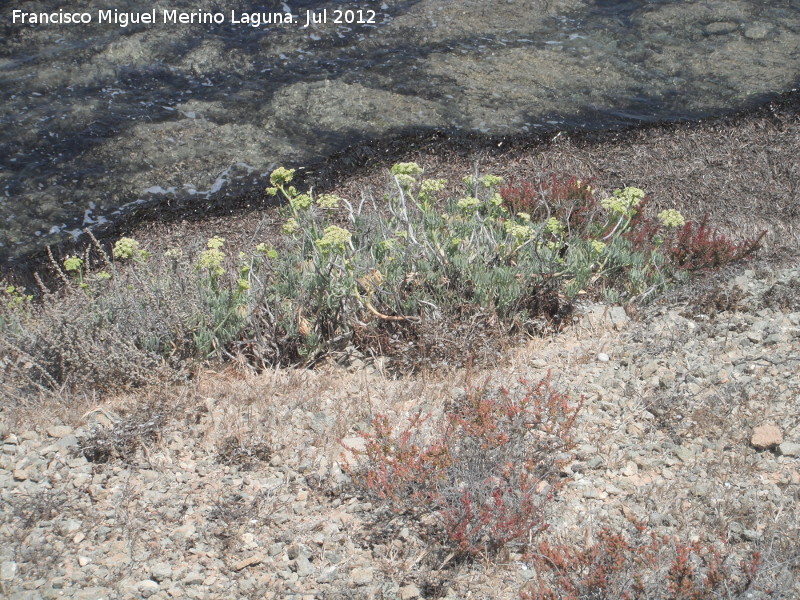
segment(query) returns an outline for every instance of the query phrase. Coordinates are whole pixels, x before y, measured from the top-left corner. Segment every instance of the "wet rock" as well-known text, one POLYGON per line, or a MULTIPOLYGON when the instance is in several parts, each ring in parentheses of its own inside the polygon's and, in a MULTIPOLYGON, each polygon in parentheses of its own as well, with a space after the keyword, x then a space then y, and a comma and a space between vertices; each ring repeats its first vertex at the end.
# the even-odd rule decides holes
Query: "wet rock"
POLYGON ((705 26, 704 31, 709 35, 722 35, 734 32, 738 30, 739 26, 737 23, 730 21, 715 21, 705 26))
POLYGON ((744 35, 747 38, 753 40, 762 40, 768 37, 771 32, 771 26, 765 23, 760 23, 756 22, 749 25, 745 28, 744 35))

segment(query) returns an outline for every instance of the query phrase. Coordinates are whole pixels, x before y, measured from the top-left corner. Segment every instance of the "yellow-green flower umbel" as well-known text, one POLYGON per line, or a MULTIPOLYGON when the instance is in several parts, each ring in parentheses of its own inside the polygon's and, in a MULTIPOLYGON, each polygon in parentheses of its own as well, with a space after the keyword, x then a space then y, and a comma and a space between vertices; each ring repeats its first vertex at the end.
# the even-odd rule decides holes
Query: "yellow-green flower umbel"
POLYGON ((225 238, 218 236, 214 236, 208 240, 207 245, 208 249, 215 249, 219 250, 223 247, 225 242, 225 238))
POLYGON ((418 175, 422 173, 422 168, 415 162, 402 162, 394 165, 391 169, 391 173, 394 175, 407 175, 414 176, 418 175))
POLYGON ((447 183, 447 179, 427 179, 422 182, 420 189, 420 194, 432 194, 443 190, 447 183))
POLYGON ((325 228, 323 236, 315 241, 317 245, 324 253, 332 251, 344 252, 346 246, 350 245, 351 239, 351 233, 347 230, 337 226, 332 225, 325 228))
POLYGON ((122 237, 115 244, 112 252, 114 257, 117 258, 130 259, 139 251, 139 242, 134 239, 126 237, 122 237))
POLYGON ((492 175, 486 175, 482 178, 481 183, 487 188, 493 188, 503 184, 503 178, 498 176, 492 175))
POLYGON ((545 224, 545 230, 554 235, 560 235, 564 232, 565 228, 563 224, 555 217, 551 217, 545 224))
POLYGON ((213 236, 207 243, 208 250, 201 253, 198 262, 198 268, 206 270, 211 276, 218 277, 225 273, 222 266, 225 256, 221 250, 225 241, 221 236, 213 236))
POLYGON ((141 249, 138 241, 132 238, 126 237, 121 237, 115 244, 112 250, 113 257, 119 259, 128 259, 132 260, 143 261, 150 257, 150 253, 141 249))
POLYGON ((522 225, 510 220, 505 222, 504 226, 508 234, 514 237, 519 242, 535 237, 535 230, 528 225, 522 225))
POLYGON ((632 187, 626 187, 623 189, 616 189, 611 197, 601 200, 601 205, 606 209, 614 213, 630 216, 634 213, 634 208, 638 206, 645 195, 644 191, 638 188, 632 187))
POLYGON ((320 208, 328 210, 337 209, 342 199, 334 194, 323 194, 317 198, 317 204, 320 208))
POLYGON ((289 218, 282 227, 282 231, 290 236, 300 230, 300 226, 295 218, 289 218))
POLYGON ((456 206, 463 211, 468 214, 473 212, 477 210, 479 206, 483 203, 477 198, 470 196, 461 199, 457 201, 456 206))
POLYGON ((597 240, 591 240, 591 247, 594 252, 598 254, 602 254, 606 249, 606 245, 604 242, 597 240))
POLYGON ((416 183, 416 177, 422 173, 422 168, 415 162, 396 163, 391 169, 391 173, 395 178, 402 189, 407 189, 416 183))
POLYGON ((290 204, 294 210, 304 210, 310 207, 312 203, 312 199, 310 195, 306 194, 300 194, 289 199, 290 204))
POLYGON ((421 182, 419 193, 419 198, 425 209, 431 208, 434 202, 436 194, 445 188, 447 181, 446 179, 428 179, 421 182))
POLYGON ((685 225, 685 219, 679 211, 674 209, 667 209, 658 214, 658 218, 666 228, 676 228, 685 225))
POLYGON ((274 186, 282 186, 287 184, 292 181, 295 171, 294 169, 288 169, 281 167, 275 169, 270 176, 270 183, 274 186))
POLYGON ((278 258, 278 254, 277 250, 268 244, 264 243, 259 243, 256 247, 256 252, 260 253, 270 259, 274 260, 278 258))
POLYGON ((67 272, 79 272, 83 265, 83 261, 81 258, 74 256, 70 256, 63 261, 64 267, 67 272))

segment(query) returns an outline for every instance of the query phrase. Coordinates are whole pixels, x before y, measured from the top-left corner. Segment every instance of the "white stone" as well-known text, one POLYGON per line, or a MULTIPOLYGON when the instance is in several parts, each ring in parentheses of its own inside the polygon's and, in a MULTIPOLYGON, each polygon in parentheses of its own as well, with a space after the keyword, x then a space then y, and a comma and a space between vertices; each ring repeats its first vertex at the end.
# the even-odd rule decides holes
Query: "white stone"
POLYGON ((139 582, 136 586, 137 590, 144 598, 148 598, 159 591, 160 587, 158 583, 152 580, 148 579, 139 582))
POLYGON ((17 570, 17 563, 14 561, 5 561, 0 564, 0 580, 7 581, 11 580, 15 577, 17 570))
POLYGON ((792 457, 800 457, 800 443, 786 442, 782 442, 778 447, 778 452, 780 455, 792 457))

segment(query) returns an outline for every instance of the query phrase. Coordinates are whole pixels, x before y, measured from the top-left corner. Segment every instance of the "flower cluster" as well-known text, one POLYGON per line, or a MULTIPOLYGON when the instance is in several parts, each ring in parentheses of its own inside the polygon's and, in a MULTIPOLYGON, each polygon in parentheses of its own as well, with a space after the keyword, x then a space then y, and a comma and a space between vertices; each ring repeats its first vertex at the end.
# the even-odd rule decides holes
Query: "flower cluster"
POLYGON ((493 188, 502 185, 504 181, 502 177, 497 176, 488 174, 481 179, 481 183, 487 188, 493 188))
POLYGON ((173 261, 177 262, 183 257, 183 253, 181 249, 177 248, 169 248, 164 254, 165 257, 173 261))
POLYGON ((481 202, 478 198, 470 196, 461 199, 457 201, 456 206, 463 211, 468 214, 473 212, 477 210, 480 206, 481 202))
POLYGON ((634 208, 640 204, 645 195, 644 191, 638 188, 632 187, 626 187, 622 189, 616 189, 611 197, 606 198, 601 201, 601 206, 611 212, 630 217, 635 213, 634 208))
POLYGON ((79 272, 81 269, 84 261, 80 258, 75 256, 71 256, 63 261, 65 270, 68 272, 79 272))
POLYGON ((127 259, 139 261, 145 260, 150 257, 150 253, 141 249, 138 241, 132 238, 126 237, 121 237, 115 244, 112 250, 113 257, 119 259, 127 259))
POLYGON ((416 181, 416 177, 422 173, 422 169, 416 162, 408 162, 404 163, 398 163, 393 166, 391 172, 402 189, 409 189, 416 181))
POLYGON ((415 162, 402 162, 394 165, 391 169, 392 175, 405 175, 416 176, 422 173, 422 168, 415 162))
POLYGON ((207 245, 208 249, 214 249, 218 250, 222 248, 225 242, 225 238, 218 236, 214 236, 208 240, 207 245))
POLYGON ((421 183, 420 190, 420 194, 429 195, 443 190, 447 183, 447 179, 426 179, 421 183))
POLYGON ((551 217, 545 224, 545 229, 550 233, 554 235, 559 236, 565 231, 564 225, 555 217, 551 217))
POLYGON ((493 207, 498 208, 502 207, 503 201, 501 194, 494 192, 489 199, 489 204, 493 207))
POLYGON ((295 171, 294 169, 288 169, 280 167, 273 171, 270 177, 270 183, 276 187, 285 185, 292 181, 295 171))
POLYGON ((265 243, 260 243, 256 246, 255 251, 273 260, 278 259, 278 253, 276 249, 265 243))
POLYGON ((310 195, 306 194, 300 194, 290 198, 289 202, 294 210, 304 210, 309 208, 312 203, 312 199, 310 195))
POLYGON ((444 189, 447 183, 447 179, 431 179, 422 181, 419 191, 419 198, 425 208, 427 209, 431 207, 437 193, 444 189))
POLYGON ((674 209, 667 209, 658 214, 658 218, 666 228, 675 228, 685 226, 685 219, 679 211, 674 209))
POLYGON ((341 198, 335 195, 331 194, 323 194, 317 198, 317 204, 321 209, 331 210, 337 208, 342 200, 341 198))
POLYGON ((9 284, 5 289, 0 288, 0 290, 3 294, 2 301, 8 308, 19 308, 25 303, 33 300, 33 296, 24 294, 24 288, 20 288, 9 284))
POLYGON ((323 237, 316 240, 317 245, 325 254, 331 251, 344 252, 346 246, 350 245, 351 239, 350 231, 334 225, 332 225, 325 228, 323 237))
POLYGON ((288 191, 289 196, 293 196, 297 194, 296 189, 292 186, 285 191, 284 186, 293 180, 295 169, 288 169, 281 167, 279 167, 270 174, 270 182, 273 186, 266 189, 266 193, 271 196, 277 195, 278 191, 283 191, 285 195, 288 191))
POLYGON ((225 256, 221 249, 224 245, 225 239, 219 236, 213 236, 207 243, 207 249, 201 253, 197 264, 199 269, 205 270, 214 277, 218 277, 224 274, 224 269, 222 266, 225 256))
POLYGON ((504 226, 507 233, 517 239, 517 241, 523 241, 535 237, 535 230, 531 227, 527 225, 523 225, 510 221, 506 221, 504 226))
POLYGON ((295 218, 289 218, 282 227, 282 231, 288 235, 292 235, 300 230, 300 226, 295 218))

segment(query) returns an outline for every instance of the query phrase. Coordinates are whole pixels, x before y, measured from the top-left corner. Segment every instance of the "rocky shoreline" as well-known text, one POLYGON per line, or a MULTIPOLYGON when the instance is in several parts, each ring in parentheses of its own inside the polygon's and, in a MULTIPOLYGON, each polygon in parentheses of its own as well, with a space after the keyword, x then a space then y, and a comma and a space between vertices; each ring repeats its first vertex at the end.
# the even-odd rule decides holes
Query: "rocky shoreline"
MULTIPOLYGON (((273 598, 292 599, 398 598, 515 598, 531 573, 517 548, 494 560, 453 565, 398 518, 354 494, 342 469, 341 438, 353 440, 375 412, 399 418, 417 409, 435 413, 462 392, 463 372, 392 381, 370 360, 343 358, 314 372, 279 370, 248 377, 231 370, 205 374, 188 386, 96 398, 43 421, 35 406, 0 412, 0 593, 13 600, 45 598, 273 598)), ((512 385, 521 377, 535 382, 551 371, 555 387, 587 400, 577 426, 576 458, 560 472, 565 484, 554 504, 549 535, 580 544, 592 539, 603 526, 620 527, 631 516, 646 522, 657 532, 707 542, 725 538, 737 554, 758 549, 765 557, 761 581, 775 593, 752 593, 748 598, 797 598, 800 591, 800 403, 800 269, 753 265, 730 270, 637 310, 591 304, 582 307, 573 324, 559 334, 511 350, 503 364, 474 374, 498 385, 512 385)))
MULTIPOLYGON (((656 206, 675 207, 696 220, 706 214, 726 233, 738 238, 755 236, 767 229, 767 255, 791 257, 800 240, 797 209, 800 168, 792 158, 800 153, 800 92, 793 90, 760 107, 735 114, 700 121, 655 123, 620 129, 497 136, 449 134, 443 131, 424 131, 355 144, 321 162, 299 165, 297 185, 350 198, 362 198, 362 194, 381 193, 387 166, 400 161, 414 161, 424 166, 428 177, 445 177, 456 183, 475 168, 514 180, 552 174, 593 178, 598 186, 613 189, 625 183, 642 187, 656 206)), ((94 236, 109 244, 124 235, 131 235, 153 247, 202 243, 202 238, 222 233, 230 242, 248 242, 274 218, 275 202, 258 189, 232 197, 212 198, 201 204, 174 200, 157 205, 137 207, 115 221, 93 228, 94 236)), ((39 249, 5 261, 0 251, 0 274, 12 275, 33 284, 33 272, 46 273, 49 267, 48 251, 39 249)), ((64 242, 51 247, 56 257, 81 252, 91 243, 83 240, 64 242)))
MULTIPOLYGON (((99 16, 110 11, 103 0, 90 0, 79 7, 90 22, 23 22, 9 12, 0 24, 2 77, 9 83, 0 87, 0 147, 4 156, 0 178, 0 262, 81 234, 82 228, 124 219, 124 214, 176 203, 202 213, 208 204, 234 202, 249 190, 266 185, 264 177, 280 162, 295 167, 315 162, 352 144, 391 138, 410 131, 498 135, 602 127, 656 120, 697 118, 751 106, 797 86, 798 15, 791 3, 766 4, 749 0, 680 6, 610 2, 601 6, 586 0, 515 0, 465 0, 456 6, 447 0, 395 0, 374 6, 375 22, 250 26, 229 21, 186 24, 160 22, 123 25, 99 16)), ((210 0, 172 0, 171 11, 211 14, 221 8, 210 0)), ((130 0, 116 9, 123 15, 153 10, 151 4, 130 0)), ((32 0, 16 11, 32 15, 50 10, 48 1, 32 0)), ((297 19, 316 2, 289 2, 297 19)), ((253 9, 245 0, 228 2, 224 12, 253 9)))

